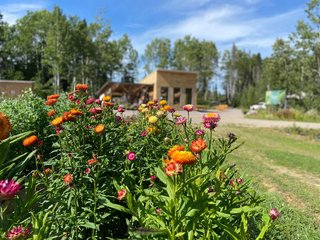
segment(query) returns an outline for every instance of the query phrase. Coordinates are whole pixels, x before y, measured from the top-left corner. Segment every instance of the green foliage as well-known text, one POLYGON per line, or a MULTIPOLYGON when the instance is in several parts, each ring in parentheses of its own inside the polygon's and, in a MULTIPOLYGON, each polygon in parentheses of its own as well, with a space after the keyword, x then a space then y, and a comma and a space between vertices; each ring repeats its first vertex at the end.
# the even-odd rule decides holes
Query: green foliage
MULTIPOLYGON (((15 226, 29 227, 31 231, 30 238, 37 239, 117 239, 121 238, 168 239, 196 239, 201 238, 218 239, 253 239, 264 234, 269 227, 270 217, 262 218, 263 210, 260 206, 262 199, 257 196, 248 181, 243 182, 233 166, 228 165, 226 157, 240 146, 235 145, 236 138, 231 135, 226 138, 216 138, 213 130, 206 132, 205 141, 209 144, 197 154, 189 152, 192 141, 199 139, 189 121, 182 125, 176 125, 176 116, 172 116, 159 105, 151 105, 141 106, 139 115, 129 118, 124 116, 121 110, 116 111, 112 103, 107 101, 98 102, 88 99, 88 94, 83 90, 69 95, 70 101, 64 96, 60 96, 56 104, 44 107, 44 101, 38 106, 44 115, 34 119, 46 118, 42 136, 37 128, 40 140, 51 141, 50 151, 43 151, 47 146, 37 144, 31 146, 17 158, 8 158, 0 164, 1 178, 18 179, 23 186, 23 191, 13 198, 3 200, 0 209, 0 233, 3 237, 7 231, 15 226), (164 160, 169 157, 167 153, 176 144, 183 145, 190 157, 196 159, 196 163, 182 166, 172 175, 168 169, 169 165, 164 160), (51 109, 56 109, 56 115, 47 118, 47 112, 51 109), (55 124, 59 116, 63 116, 63 123, 55 124), (8 164, 14 163, 14 168, 7 168, 8 164), (105 128, 98 129, 99 124, 105 128), (23 166, 30 162, 28 168, 23 166)), ((27 92, 22 99, 28 99, 29 105, 36 106, 39 99, 27 92)), ((13 142, 19 143, 26 134, 9 138, 13 146, 13 142)), ((11 114, 13 126, 16 132, 20 126, 24 128, 29 125, 16 125, 14 118, 11 114)), ((1 143, 1 148, 7 149, 6 140, 1 143)), ((25 116, 19 116, 26 120, 30 112, 24 111, 25 116)), ((34 130, 38 123, 34 120, 34 130)))

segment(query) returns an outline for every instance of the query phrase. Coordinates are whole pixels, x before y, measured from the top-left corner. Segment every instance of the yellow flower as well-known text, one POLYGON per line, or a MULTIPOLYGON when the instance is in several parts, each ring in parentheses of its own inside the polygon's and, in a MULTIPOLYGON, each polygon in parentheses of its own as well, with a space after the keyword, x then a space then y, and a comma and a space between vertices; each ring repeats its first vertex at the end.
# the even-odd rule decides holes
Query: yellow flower
POLYGON ((175 145, 168 150, 168 155, 171 159, 173 153, 177 151, 181 151, 185 150, 184 146, 180 145, 175 145))
POLYGON ((164 112, 160 110, 156 112, 156 114, 158 117, 162 117, 160 116, 164 115, 164 112))
POLYGON ((104 96, 103 99, 104 101, 109 102, 110 102, 111 98, 110 96, 104 96))
POLYGON ((167 111, 171 109, 172 107, 169 105, 165 105, 163 108, 164 111, 167 111))
POLYGON ((191 153, 193 152, 187 151, 177 151, 173 152, 171 157, 172 159, 175 163, 184 164, 192 164, 196 162, 196 157, 191 153))
POLYGON ((95 128, 95 130, 94 128, 95 133, 99 134, 104 132, 105 130, 105 125, 103 124, 98 124, 95 128))
POLYGON ((148 109, 147 108, 143 108, 141 112, 144 113, 148 112, 148 109))
POLYGON ((167 101, 166 100, 162 100, 158 103, 161 105, 166 105, 167 103, 167 101))
POLYGON ((175 118, 176 117, 180 117, 182 115, 178 113, 174 113, 175 118))
POLYGON ((156 123, 158 120, 159 119, 155 116, 151 116, 148 118, 148 122, 152 124, 156 123))
POLYGON ((63 117, 58 117, 56 118, 52 121, 51 122, 52 125, 56 127, 57 126, 58 126, 63 123, 63 117))

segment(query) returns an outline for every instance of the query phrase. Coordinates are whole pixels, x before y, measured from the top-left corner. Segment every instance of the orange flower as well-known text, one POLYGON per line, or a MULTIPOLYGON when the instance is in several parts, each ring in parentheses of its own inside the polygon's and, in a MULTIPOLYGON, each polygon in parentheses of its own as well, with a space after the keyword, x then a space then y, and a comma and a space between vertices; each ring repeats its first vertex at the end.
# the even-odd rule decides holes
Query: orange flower
POLYGON ((36 135, 33 135, 23 140, 23 145, 24 147, 28 147, 33 145, 37 143, 39 139, 38 138, 36 135))
POLYGON ((77 118, 70 112, 64 112, 63 117, 62 115, 63 121, 73 121, 77 118))
POLYGON ((0 135, 0 141, 4 139, 8 138, 9 135, 12 129, 10 122, 8 117, 4 115, 0 112, 0 130, 1 128, 0 135))
POLYGON ((120 189, 118 192, 118 196, 117 198, 120 202, 126 195, 126 189, 120 189))
POLYGON ((53 99, 57 99, 61 96, 58 94, 55 94, 47 96, 47 100, 53 99))
POLYGON ((196 157, 191 153, 193 152, 187 151, 177 151, 173 152, 173 153, 171 157, 172 159, 175 163, 184 164, 192 164, 196 162, 196 157))
POLYGON ((57 126, 61 125, 63 122, 63 117, 58 117, 56 118, 52 121, 51 122, 52 125, 56 127, 57 126))
POLYGON ((72 183, 73 179, 73 175, 68 173, 68 175, 67 173, 64 177, 64 183, 68 184, 72 183))
POLYGON ((95 157, 94 158, 87 161, 88 165, 92 165, 97 163, 98 161, 95 157))
POLYGON ((103 124, 98 124, 95 128, 95 130, 94 128, 95 133, 99 134, 104 132, 105 130, 105 125, 103 124))
POLYGON ((77 90, 81 90, 85 91, 90 87, 86 84, 76 84, 75 90, 76 89, 77 90))
POLYGON ((206 141, 201 138, 198 138, 198 139, 192 142, 190 146, 191 151, 195 153, 198 153, 204 150, 207 146, 207 145, 206 141))
POLYGON ((110 96, 104 96, 103 99, 104 101, 109 102, 110 102, 111 98, 110 96))
POLYGON ((48 117, 52 117, 51 116, 55 115, 56 111, 54 110, 52 110, 47 113, 48 117))
POLYGON ((72 109, 69 111, 71 114, 76 116, 84 114, 79 110, 77 109, 72 108, 74 109, 72 109))
POLYGON ((169 162, 168 162, 165 167, 165 173, 167 176, 171 176, 176 175, 180 173, 182 173, 182 165, 178 163, 172 162, 173 161, 169 162))
POLYGON ((163 108, 164 111, 167 111, 171 109, 172 107, 169 105, 165 105, 163 108))
POLYGON ((50 168, 46 168, 44 171, 45 174, 48 175, 52 173, 54 171, 50 168))
POLYGON ((57 101, 57 99, 50 99, 46 101, 45 104, 45 105, 49 106, 54 105, 57 101))
POLYGON ((171 158, 172 158, 172 154, 176 151, 183 151, 185 149, 184 146, 178 145, 174 145, 176 146, 171 147, 168 152, 168 156, 171 158))

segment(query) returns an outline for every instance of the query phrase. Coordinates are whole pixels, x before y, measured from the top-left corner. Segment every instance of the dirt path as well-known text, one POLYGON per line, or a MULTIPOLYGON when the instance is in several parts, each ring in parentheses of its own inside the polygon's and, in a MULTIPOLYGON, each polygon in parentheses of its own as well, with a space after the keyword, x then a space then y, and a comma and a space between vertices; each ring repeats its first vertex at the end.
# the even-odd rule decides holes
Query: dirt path
MULTIPOLYGON (((217 111, 213 110, 209 112, 219 112, 220 116, 221 116, 221 120, 219 124, 223 125, 228 124, 233 124, 246 126, 251 127, 276 127, 280 128, 297 126, 295 127, 307 128, 320 129, 320 123, 299 122, 293 121, 286 121, 266 120, 248 119, 244 117, 244 115, 241 110, 232 108, 225 111, 217 111)), ((189 113, 193 123, 202 123, 202 116, 209 111, 194 111, 189 113)), ((130 116, 138 113, 137 112, 129 110, 125 112, 125 115, 130 116)), ((186 111, 176 111, 184 116, 188 116, 187 115, 186 111)))

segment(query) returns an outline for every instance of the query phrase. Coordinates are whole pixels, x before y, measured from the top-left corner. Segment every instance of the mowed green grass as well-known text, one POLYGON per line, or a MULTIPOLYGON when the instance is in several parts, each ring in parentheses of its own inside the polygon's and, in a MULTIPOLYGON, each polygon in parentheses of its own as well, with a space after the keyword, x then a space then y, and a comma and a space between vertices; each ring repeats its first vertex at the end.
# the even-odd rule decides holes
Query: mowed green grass
POLYGON ((216 135, 225 135, 229 132, 235 133, 239 138, 238 143, 243 142, 243 145, 232 153, 229 159, 229 163, 236 163, 239 170, 243 175, 244 179, 251 179, 254 186, 260 194, 264 196, 266 200, 264 205, 267 210, 273 207, 278 208, 282 214, 278 220, 278 224, 276 228, 270 231, 266 239, 320 239, 320 143, 312 140, 306 137, 288 134, 281 130, 273 129, 250 128, 235 126, 222 126, 217 131, 216 135))

